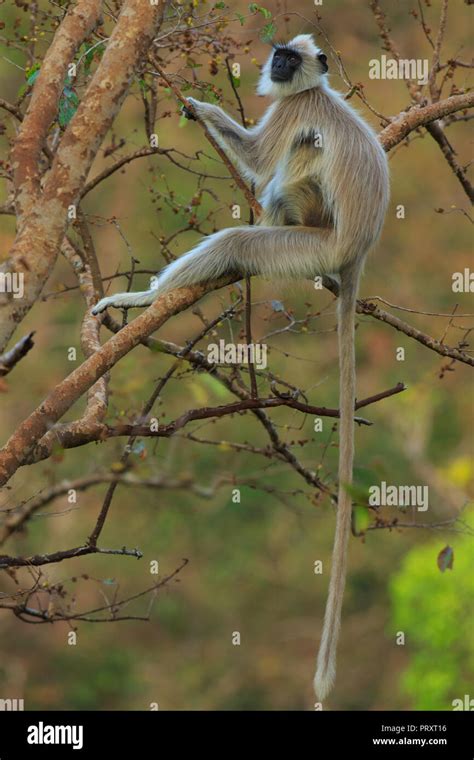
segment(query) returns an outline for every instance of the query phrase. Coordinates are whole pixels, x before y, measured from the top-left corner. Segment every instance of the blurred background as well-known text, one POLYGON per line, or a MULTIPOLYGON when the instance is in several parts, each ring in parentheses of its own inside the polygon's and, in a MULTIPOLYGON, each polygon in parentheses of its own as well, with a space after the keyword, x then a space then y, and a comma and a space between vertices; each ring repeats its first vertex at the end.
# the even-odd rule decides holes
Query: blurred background
MULTIPOLYGON (((104 556, 79 558, 44 568, 49 584, 60 584, 77 612, 140 592, 155 581, 149 562, 159 561, 160 578, 173 572, 185 557, 190 563, 152 599, 147 595, 126 606, 129 615, 150 615, 150 620, 77 624, 77 645, 68 645, 69 624, 29 625, 0 609, 0 697, 25 698, 25 709, 147 709, 154 702, 162 709, 236 710, 313 709, 312 677, 325 603, 335 518, 333 506, 284 462, 231 447, 230 441, 265 448, 268 436, 252 414, 195 423, 171 439, 144 440, 132 455, 133 473, 141 478, 159 474, 185 482, 181 489, 117 489, 102 539, 103 545, 139 547, 144 559, 104 556), (189 432, 216 445, 189 440, 189 432), (240 488, 240 504, 232 500, 232 489, 240 488), (313 572, 316 561, 323 560, 323 574, 313 572)), ((359 316, 357 332, 358 398, 366 397, 404 381, 409 390, 365 409, 374 426, 357 429, 356 486, 362 493, 369 483, 429 485, 430 510, 399 519, 438 523, 461 514, 466 526, 456 523, 453 530, 367 530, 374 517, 363 505, 355 515, 360 536, 351 540, 336 688, 328 700, 328 708, 352 710, 452 709, 452 700, 468 695, 474 673, 473 603, 474 580, 469 501, 473 494, 472 424, 473 389, 468 366, 447 360, 379 321, 359 316), (453 569, 440 570, 436 558, 448 544, 454 551, 453 569), (405 361, 396 360, 399 347, 405 348, 405 361)), ((392 197, 381 242, 368 261, 361 292, 417 311, 466 314, 473 311, 469 293, 452 293, 452 275, 469 266, 473 239, 467 199, 434 141, 422 131, 391 153, 392 197), (404 205, 404 219, 397 218, 398 205, 404 205)), ((161 52, 163 61, 190 83, 185 92, 204 99, 220 98, 225 109, 240 118, 224 60, 230 50, 242 69, 238 91, 248 120, 258 120, 268 103, 253 93, 260 67, 270 50, 265 35, 281 40, 310 31, 324 50, 327 42, 314 26, 318 14, 329 40, 341 56, 352 83, 363 82, 365 95, 377 112, 391 116, 410 105, 403 81, 377 81, 368 78, 369 61, 384 53, 369 3, 339 0, 320 6, 294 0, 290 3, 264 2, 268 15, 241 2, 215 4, 228 23, 202 31, 204 43, 187 56, 179 46, 161 52)), ((242 195, 228 180, 201 180, 159 155, 132 162, 90 192, 82 206, 91 228, 103 276, 129 270, 132 255, 143 269, 161 268, 160 238, 167 238, 170 254, 180 255, 205 233, 237 224, 230 207, 240 203, 244 222, 249 214, 242 195)), ((277 377, 307 391, 309 403, 336 407, 338 377, 334 303, 330 293, 298 285, 289 286, 253 280, 253 340, 269 345, 269 370, 277 377), (285 311, 302 322, 290 333, 285 311)), ((59 381, 81 362, 79 332, 84 306, 69 265, 60 258, 40 301, 17 332, 17 337, 35 329, 35 347, 1 385, 3 441, 59 381), (77 361, 68 360, 69 348, 77 347, 77 361)), ((63 496, 43 510, 1 551, 25 555, 72 547, 84 541, 101 506, 106 484, 81 492, 73 505, 63 496)), ((124 438, 57 453, 52 459, 19 471, 1 496, 0 516, 55 482, 118 469, 124 438)), ((173 358, 138 347, 112 370, 109 423, 133 420, 173 358)), ((283 408, 268 414, 301 462, 334 487, 338 439, 328 418, 321 433, 314 430, 314 418, 283 408)), ((207 154, 188 165, 205 173, 227 176, 198 125, 182 120, 174 96, 159 86, 156 129, 160 147, 207 154)), ((30 9, 14 2, 2 11, 1 95, 13 103, 25 85, 30 9)), ((234 397, 205 374, 192 373, 185 361, 163 391, 155 416, 171 421, 188 408, 231 402, 234 397)), ((149 79, 134 86, 92 170, 93 177, 119 157, 147 145, 140 91, 149 79)), ((411 1, 383 4, 403 58, 431 58, 432 51, 420 25, 419 6, 411 1)), ((236 287, 220 291, 166 324, 158 336, 182 345, 229 304, 236 287)), ((392 312, 431 336, 454 346, 464 337, 473 319, 392 312)), ((470 6, 452 4, 441 58, 469 59, 470 6)), ((464 166, 470 159, 469 122, 449 126, 449 136, 464 166)), ((210 342, 237 340, 244 323, 224 321, 198 345, 205 353, 210 342)), ((178 4, 191 31, 212 3, 178 4)), ((1 253, 6 256, 14 237, 14 217, 1 216, 1 253)), ((430 34, 436 33, 441 3, 422 4, 430 34)), ((26 572, 15 578, 0 574, 0 593, 32 582, 26 572)), ((37 55, 42 57, 52 35, 47 21, 37 29, 37 55)), ((378 131, 381 121, 354 96, 351 101, 378 131)), ((331 85, 345 93, 348 89, 329 58, 331 85)), ((109 292, 123 290, 128 281, 123 277, 106 282, 109 292)), ((8 116, 2 142, 4 157, 14 124, 8 116)), ((135 275, 134 290, 147 286, 149 274, 135 275)), ((39 2, 39 8, 57 16, 58 3, 39 2)), ((456 70, 456 85, 466 86, 468 69, 456 70)), ((264 372, 259 381, 262 394, 269 395, 269 376, 264 372)), ((65 417, 74 420, 84 407, 81 401, 65 417)))

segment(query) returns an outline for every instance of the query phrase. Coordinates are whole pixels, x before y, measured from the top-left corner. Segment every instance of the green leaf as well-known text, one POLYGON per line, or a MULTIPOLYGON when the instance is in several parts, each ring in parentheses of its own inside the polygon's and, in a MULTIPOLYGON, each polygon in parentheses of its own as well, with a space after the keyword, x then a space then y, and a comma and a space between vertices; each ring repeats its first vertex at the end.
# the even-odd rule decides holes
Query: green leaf
POLYGON ((66 85, 60 99, 58 111, 58 122, 61 127, 66 127, 74 115, 79 105, 79 99, 75 92, 71 88, 70 86, 66 85))
POLYGON ((242 27, 244 25, 245 21, 245 17, 241 14, 237 12, 236 11, 236 15, 242 27))
POLYGON ((86 74, 88 74, 94 58, 101 59, 104 53, 105 49, 105 45, 101 44, 88 51, 84 59, 84 69, 86 74))
POLYGON ((366 487, 367 491, 372 486, 378 481, 378 477, 376 473, 372 470, 366 467, 355 466, 353 470, 353 476, 354 480, 358 485, 366 487))
POLYGON ((368 500, 368 492, 366 488, 356 483, 351 484, 343 484, 344 489, 351 497, 353 501, 359 504, 367 504, 368 500))
POLYGON ((35 62, 30 68, 26 69, 25 73, 25 77, 29 86, 35 80, 38 73, 40 69, 40 65, 42 65, 38 62, 35 62))
POLYGON ((206 89, 206 94, 210 101, 214 103, 219 103, 219 99, 211 85, 209 85, 206 89))
POLYGON ((260 13, 267 19, 272 17, 272 13, 267 9, 262 6, 261 6, 256 3, 250 3, 249 8, 250 12, 255 13, 260 13))
POLYGON ((354 510, 355 522, 355 527, 357 532, 362 533, 366 531, 371 522, 369 511, 366 507, 362 506, 355 506, 354 510))
POLYGON ((263 27, 260 33, 260 38, 265 42, 270 42, 274 36, 276 31, 276 26, 273 21, 271 21, 263 27))
POLYGON ((18 93, 18 97, 22 97, 27 91, 34 83, 39 73, 40 69, 40 62, 35 62, 31 68, 26 69, 25 73, 26 83, 20 87, 18 93))
POLYGON ((226 388, 215 378, 209 374, 201 374, 199 377, 201 382, 218 398, 224 399, 228 396, 228 392, 226 388))

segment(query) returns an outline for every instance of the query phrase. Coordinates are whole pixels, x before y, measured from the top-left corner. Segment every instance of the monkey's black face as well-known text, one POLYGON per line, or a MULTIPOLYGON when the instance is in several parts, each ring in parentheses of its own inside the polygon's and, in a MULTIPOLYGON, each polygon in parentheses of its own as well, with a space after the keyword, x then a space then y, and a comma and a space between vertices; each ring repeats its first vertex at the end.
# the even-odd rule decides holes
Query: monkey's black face
POLYGON ((271 80, 274 82, 291 82, 296 71, 298 70, 302 63, 302 58, 300 54, 288 48, 277 48, 273 56, 271 68, 271 80))

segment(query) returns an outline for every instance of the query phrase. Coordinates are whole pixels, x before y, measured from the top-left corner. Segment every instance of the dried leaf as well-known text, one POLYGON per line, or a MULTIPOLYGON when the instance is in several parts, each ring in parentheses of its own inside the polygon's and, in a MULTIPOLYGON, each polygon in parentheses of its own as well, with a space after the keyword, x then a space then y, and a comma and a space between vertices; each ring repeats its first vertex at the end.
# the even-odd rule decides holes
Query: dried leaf
POLYGON ((448 545, 438 553, 437 562, 439 568, 442 573, 447 569, 453 569, 454 553, 452 548, 448 545))

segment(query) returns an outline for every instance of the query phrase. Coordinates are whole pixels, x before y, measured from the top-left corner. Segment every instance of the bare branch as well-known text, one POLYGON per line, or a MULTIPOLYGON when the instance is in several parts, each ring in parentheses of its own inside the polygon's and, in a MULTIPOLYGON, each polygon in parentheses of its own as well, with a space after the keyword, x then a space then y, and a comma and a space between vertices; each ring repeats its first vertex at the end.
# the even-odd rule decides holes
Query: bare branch
POLYGON ((474 201, 474 188, 467 177, 464 169, 459 164, 456 159, 454 151, 444 133, 444 132, 438 121, 427 125, 427 130, 439 146, 447 162, 462 186, 472 204, 474 201))
POLYGON ((404 112, 392 120, 390 124, 381 131, 378 136, 381 143, 387 152, 404 139, 414 130, 455 112, 469 108, 474 105, 474 91, 469 92, 449 97, 444 100, 421 107, 415 106, 404 112))
POLYGON ((19 361, 33 348, 34 344, 33 337, 36 331, 32 331, 27 335, 20 339, 12 348, 12 349, 0 356, 0 377, 9 374, 19 361))
MULTIPOLYGON (((426 347, 443 356, 452 358, 474 367, 474 358, 460 348, 451 347, 426 334, 382 309, 378 307, 368 299, 359 299, 357 302, 356 311, 360 314, 365 314, 373 318, 388 324, 409 337, 415 339, 426 347)), ((325 277, 323 283, 325 287, 337 296, 339 292, 338 284, 333 279, 325 277)))
POLYGON ((435 103, 439 98, 440 91, 436 86, 436 76, 439 70, 440 62, 440 54, 446 28, 448 4, 448 0, 443 0, 442 5, 438 32, 435 44, 431 67, 428 82, 432 100, 435 103))
MULTIPOLYGON (((229 172, 239 188, 241 189, 246 199, 250 206, 257 215, 262 214, 262 207, 246 184, 230 159, 215 139, 202 120, 201 121, 195 113, 196 118, 203 128, 206 137, 223 162, 228 167, 229 172)), ((180 102, 193 113, 195 112, 191 104, 182 94, 177 86, 171 82, 161 67, 156 62, 155 65, 158 73, 175 95, 180 102)))
POLYGON ((20 465, 25 461, 35 445, 63 415, 88 389, 126 354, 155 331, 171 316, 185 309, 212 289, 219 288, 235 279, 227 277, 206 285, 199 285, 175 290, 160 297, 143 313, 111 339, 59 384, 53 390, 45 400, 17 429, 0 453, 0 485, 4 484, 20 465))

